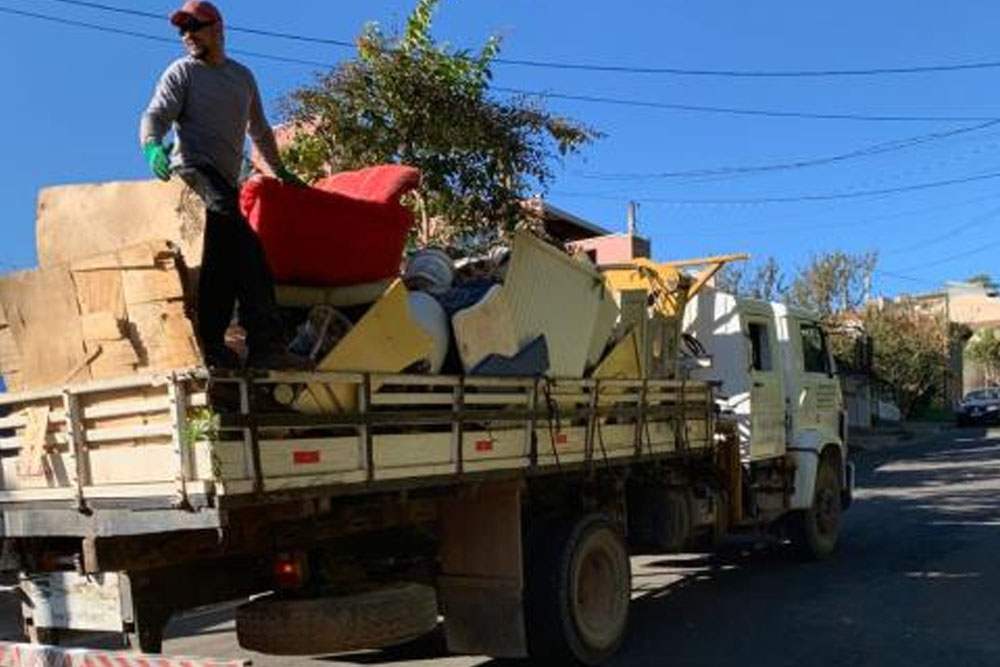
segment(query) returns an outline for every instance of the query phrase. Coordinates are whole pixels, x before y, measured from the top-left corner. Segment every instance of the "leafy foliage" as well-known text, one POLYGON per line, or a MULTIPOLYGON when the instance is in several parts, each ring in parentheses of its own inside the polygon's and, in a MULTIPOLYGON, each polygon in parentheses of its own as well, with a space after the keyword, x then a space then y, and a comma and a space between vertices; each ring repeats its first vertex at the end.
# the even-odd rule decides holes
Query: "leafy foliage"
POLYGON ((440 242, 477 246, 531 220, 532 213, 522 202, 536 191, 543 192, 553 176, 552 161, 578 150, 600 136, 596 131, 545 110, 540 103, 523 97, 500 101, 490 96, 491 64, 500 50, 500 39, 492 36, 476 54, 436 44, 431 35, 432 19, 439 0, 419 0, 401 35, 386 37, 375 23, 367 25, 359 37, 357 58, 318 76, 316 82, 291 92, 282 103, 285 116, 297 131, 284 157, 290 167, 308 178, 384 163, 401 163, 420 168, 423 180, 413 203, 424 221, 423 235, 440 242))
POLYGON ((774 256, 770 256, 761 264, 732 263, 725 265, 716 280, 720 288, 738 296, 769 301, 781 301, 787 291, 786 278, 774 256))
POLYGON ((822 255, 814 256, 806 267, 798 271, 785 296, 788 302, 806 308, 826 317, 838 312, 851 311, 861 308, 869 298, 871 277, 877 263, 877 254, 869 253, 854 255, 838 251, 822 255))
POLYGON ((973 335, 965 349, 965 354, 970 358, 983 366, 987 381, 995 381, 1000 378, 1000 337, 994 329, 983 329, 973 335))
POLYGON ((952 337, 949 325, 943 314, 932 314, 918 310, 912 302, 905 301, 868 306, 863 312, 863 327, 873 343, 874 374, 890 389, 904 417, 909 417, 920 407, 942 392, 949 369, 949 353, 952 337))

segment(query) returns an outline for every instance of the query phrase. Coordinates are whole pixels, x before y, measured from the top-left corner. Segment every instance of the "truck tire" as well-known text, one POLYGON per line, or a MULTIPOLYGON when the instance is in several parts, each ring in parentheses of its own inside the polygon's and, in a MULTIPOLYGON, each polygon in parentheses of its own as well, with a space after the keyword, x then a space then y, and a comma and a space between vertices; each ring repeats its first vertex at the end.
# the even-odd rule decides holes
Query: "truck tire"
POLYGON ((435 629, 438 617, 436 594, 432 587, 413 583, 406 583, 342 596, 296 599, 284 599, 270 596, 257 599, 238 608, 236 614, 237 639, 242 648, 266 654, 279 655, 314 655, 381 647, 407 642, 435 629))
POLYGON ((821 458, 817 472, 812 506, 808 509, 797 511, 792 514, 791 536, 793 545, 802 557, 809 560, 825 559, 835 551, 840 526, 842 510, 841 499, 840 467, 837 457, 825 454, 821 458))
POLYGON ((631 590, 631 578, 629 558, 620 525, 604 515, 589 515, 581 518, 552 522, 536 526, 529 534, 525 568, 526 584, 525 611, 529 651, 532 658, 545 664, 572 664, 595 665, 602 663, 617 651, 625 637, 631 590))

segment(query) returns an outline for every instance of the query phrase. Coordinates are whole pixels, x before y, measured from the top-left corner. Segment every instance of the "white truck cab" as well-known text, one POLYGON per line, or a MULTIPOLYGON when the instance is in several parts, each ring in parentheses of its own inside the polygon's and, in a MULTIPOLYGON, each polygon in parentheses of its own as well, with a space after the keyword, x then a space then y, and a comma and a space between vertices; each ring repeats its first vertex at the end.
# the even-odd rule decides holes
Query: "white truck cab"
POLYGON ((705 289, 686 306, 683 325, 685 336, 695 339, 707 362, 690 368, 690 378, 715 382, 721 415, 735 423, 745 477, 752 492, 750 518, 765 523, 788 515, 806 542, 806 548, 821 556, 834 547, 840 512, 850 504, 854 467, 847 461, 846 422, 842 392, 825 333, 817 317, 804 310, 782 304, 739 298, 716 289, 705 289), (784 494, 773 492, 784 479, 784 494))

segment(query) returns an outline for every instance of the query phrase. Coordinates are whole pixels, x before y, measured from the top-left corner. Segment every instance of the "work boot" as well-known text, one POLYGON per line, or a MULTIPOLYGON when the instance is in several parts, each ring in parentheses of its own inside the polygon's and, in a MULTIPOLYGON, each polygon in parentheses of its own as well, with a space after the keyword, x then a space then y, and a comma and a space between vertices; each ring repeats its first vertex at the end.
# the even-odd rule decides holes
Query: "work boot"
POLYGON ((284 346, 275 346, 260 352, 251 350, 247 360, 247 368, 267 370, 310 371, 314 369, 314 362, 307 357, 301 356, 288 351, 284 346))
POLYGON ((204 361, 206 366, 211 369, 238 370, 242 367, 242 361, 239 355, 232 349, 225 345, 204 350, 204 361))

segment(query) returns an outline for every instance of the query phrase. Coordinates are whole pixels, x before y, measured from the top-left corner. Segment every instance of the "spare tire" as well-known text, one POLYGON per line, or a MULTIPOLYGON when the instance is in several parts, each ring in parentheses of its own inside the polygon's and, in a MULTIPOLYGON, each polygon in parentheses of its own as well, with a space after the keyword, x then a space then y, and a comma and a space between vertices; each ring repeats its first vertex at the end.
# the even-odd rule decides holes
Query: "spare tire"
POLYGON ((407 642, 431 631, 436 627, 438 615, 436 595, 433 587, 412 583, 405 583, 357 593, 332 597, 295 599, 270 596, 259 598, 239 607, 236 612, 236 628, 239 645, 245 649, 271 655, 314 655, 381 647, 407 642))

